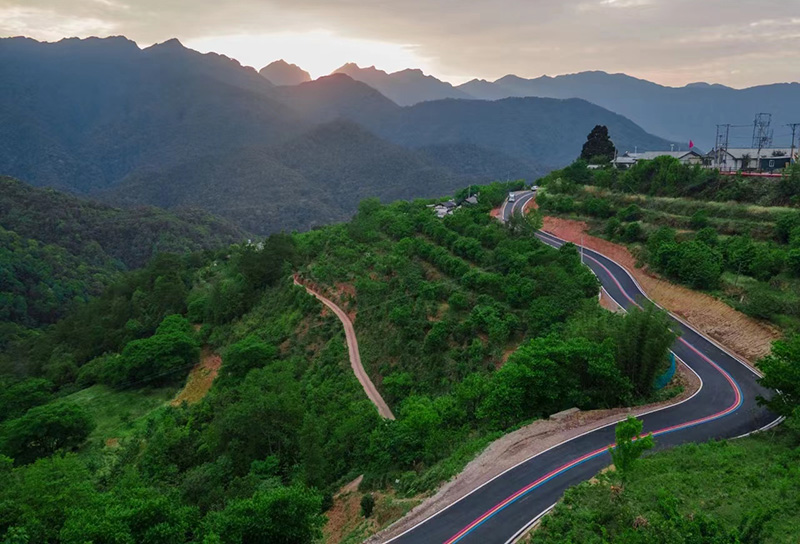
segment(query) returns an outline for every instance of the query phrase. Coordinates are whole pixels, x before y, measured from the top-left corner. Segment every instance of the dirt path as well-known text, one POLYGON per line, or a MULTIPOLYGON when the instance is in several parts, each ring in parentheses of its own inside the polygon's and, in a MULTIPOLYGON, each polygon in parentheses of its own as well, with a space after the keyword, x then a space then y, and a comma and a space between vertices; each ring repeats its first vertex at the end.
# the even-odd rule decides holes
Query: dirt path
POLYGON ((619 421, 630 415, 637 416, 655 409, 677 403, 692 396, 700 388, 700 379, 680 361, 676 378, 684 386, 684 391, 678 396, 663 402, 634 407, 626 407, 604 410, 579 411, 557 420, 549 419, 539 420, 506 435, 493 442, 454 478, 441 486, 436 493, 388 528, 367 540, 368 544, 382 543, 398 535, 452 504, 473 490, 489 481, 503 472, 535 455, 574 437, 619 421))
POLYGON ((327 298, 304 285, 295 276, 294 280, 295 284, 302 286, 325 305, 333 311, 342 323, 345 331, 351 366, 355 375, 361 384, 371 402, 375 405, 380 415, 385 418, 394 420, 395 418, 389 407, 382 398, 366 372, 361 362, 358 344, 352 321, 348 315, 338 306, 327 298))
POLYGON ((725 303, 711 296, 666 281, 645 268, 637 268, 635 259, 626 247, 586 234, 587 226, 585 222, 552 217, 544 217, 543 230, 568 241, 578 244, 583 240, 583 246, 599 252, 614 260, 628 270, 651 299, 752 364, 770 352, 772 342, 782 336, 776 328, 758 321, 737 311, 725 303))

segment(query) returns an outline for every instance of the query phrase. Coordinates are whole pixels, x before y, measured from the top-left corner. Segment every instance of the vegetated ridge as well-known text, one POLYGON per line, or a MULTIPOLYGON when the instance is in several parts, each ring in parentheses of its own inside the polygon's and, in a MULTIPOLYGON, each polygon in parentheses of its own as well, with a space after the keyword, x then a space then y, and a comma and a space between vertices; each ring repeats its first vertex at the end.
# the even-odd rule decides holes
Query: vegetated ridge
POLYGON ((592 125, 603 123, 622 144, 664 148, 670 143, 644 132, 625 118, 579 100, 512 99, 495 103, 471 100, 438 100, 403 109, 373 89, 342 74, 295 86, 276 87, 255 71, 221 55, 194 52, 173 40, 141 50, 132 42, 120 37, 42 43, 23 38, 0 39, 0 64, 7 75, 0 89, 0 172, 33 184, 50 186, 126 205, 150 204, 165 207, 196 206, 225 217, 251 232, 267 233, 349 219, 364 194, 390 199, 446 194, 476 180, 533 178, 570 161, 575 148, 592 125))

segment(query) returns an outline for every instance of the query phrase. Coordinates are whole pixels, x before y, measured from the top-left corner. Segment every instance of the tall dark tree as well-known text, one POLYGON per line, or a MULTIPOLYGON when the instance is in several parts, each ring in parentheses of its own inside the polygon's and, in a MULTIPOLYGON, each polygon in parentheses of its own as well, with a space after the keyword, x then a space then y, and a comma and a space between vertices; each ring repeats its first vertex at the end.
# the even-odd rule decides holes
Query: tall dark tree
POLYGON ((624 375, 631 380, 637 393, 641 395, 646 395, 652 392, 656 375, 666 363, 669 349, 677 336, 671 325, 668 315, 648 302, 640 309, 635 307, 630 308, 617 334, 617 362, 624 375))
POLYGON ((605 125, 596 125, 589 134, 586 141, 583 146, 580 158, 590 162, 590 163, 609 162, 614 159, 615 151, 615 147, 609 136, 608 129, 605 125))

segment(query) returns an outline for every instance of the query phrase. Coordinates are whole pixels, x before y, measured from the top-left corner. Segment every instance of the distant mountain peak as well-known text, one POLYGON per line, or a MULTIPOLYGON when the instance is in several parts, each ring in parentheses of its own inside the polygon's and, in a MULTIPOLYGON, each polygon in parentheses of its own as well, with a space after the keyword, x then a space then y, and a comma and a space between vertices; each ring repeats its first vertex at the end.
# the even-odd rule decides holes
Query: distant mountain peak
POLYGON ((343 73, 374 88, 397 104, 405 106, 425 101, 452 98, 470 99, 474 98, 464 91, 454 87, 449 83, 440 80, 433 76, 427 75, 419 68, 410 68, 388 73, 373 66, 364 69, 353 63, 346 63, 332 73, 343 73))
POLYGON ((309 73, 298 66, 287 62, 282 58, 271 63, 259 70, 260 75, 272 83, 277 86, 292 86, 311 81, 311 77, 309 73))
POLYGON ((693 83, 686 84, 684 88, 708 89, 728 89, 731 88, 724 85, 714 83, 714 84, 709 83, 705 82, 691 82, 693 83))
POLYGON ((182 49, 186 49, 184 45, 176 38, 172 38, 163 42, 152 45, 151 48, 163 48, 182 49))
POLYGON ((361 73, 363 74, 382 75, 387 76, 391 74, 379 69, 372 65, 368 67, 361 67, 356 63, 349 62, 343 65, 339 68, 333 71, 332 73, 343 73, 349 75, 361 73))

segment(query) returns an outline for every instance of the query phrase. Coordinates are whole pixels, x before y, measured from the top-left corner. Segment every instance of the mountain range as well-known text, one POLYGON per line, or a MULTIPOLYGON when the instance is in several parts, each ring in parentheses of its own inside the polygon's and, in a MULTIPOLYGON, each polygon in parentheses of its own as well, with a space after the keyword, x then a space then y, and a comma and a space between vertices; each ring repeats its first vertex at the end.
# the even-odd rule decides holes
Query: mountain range
POLYGON ((580 98, 627 117, 649 132, 686 145, 690 139, 708 149, 714 146, 716 124, 740 125, 731 134, 730 147, 749 147, 754 116, 762 112, 772 113, 776 145, 790 145, 790 135, 785 123, 800 122, 800 83, 782 83, 758 86, 739 90, 717 84, 695 83, 680 87, 668 87, 626 75, 594 71, 550 77, 546 76, 530 79, 509 75, 493 81, 474 79, 456 87, 420 71, 407 69, 391 74, 372 67, 362 68, 354 64, 347 64, 333 72, 346 74, 373 87, 399 105, 413 105, 420 102, 450 98, 497 100, 511 97, 580 98))
POLYGON ((589 131, 597 124, 606 125, 619 148, 669 149, 669 141, 647 133, 627 118, 580 99, 511 98, 494 101, 446 98, 403 107, 371 86, 342 73, 294 85, 275 86, 264 76, 281 72, 287 77, 305 77, 285 62, 260 73, 220 54, 200 54, 173 40, 143 49, 124 37, 43 43, 23 37, 0 40, 0 172, 38 186, 50 186, 111 203, 132 206, 145 204, 170 208, 197 207, 213 212, 254 233, 307 228, 349 218, 361 199, 373 196, 388 199, 442 196, 473 181, 526 178, 531 180, 576 158, 589 131))

